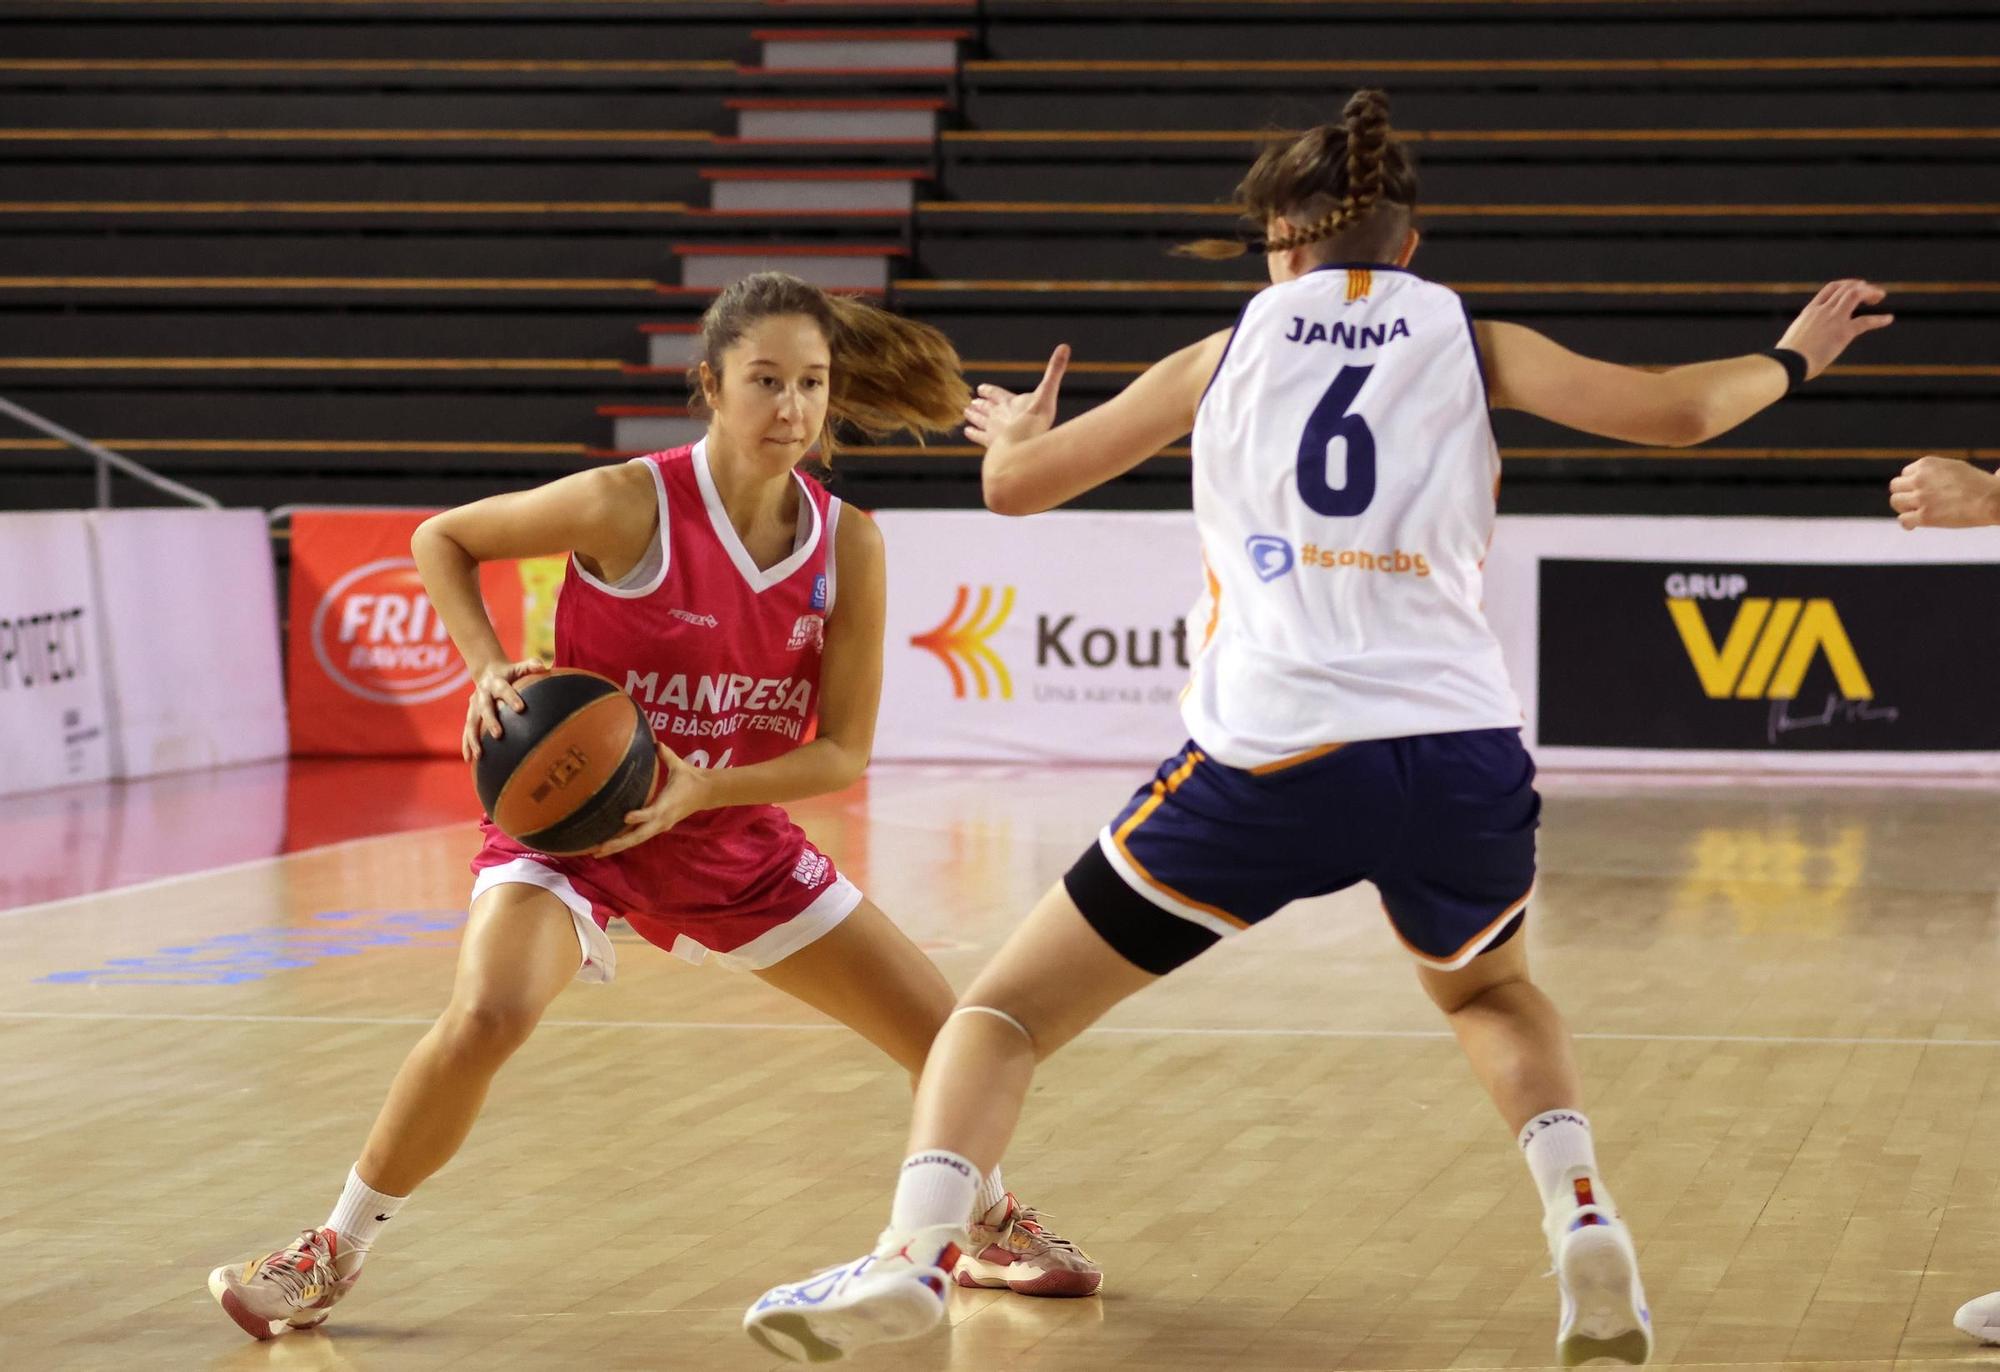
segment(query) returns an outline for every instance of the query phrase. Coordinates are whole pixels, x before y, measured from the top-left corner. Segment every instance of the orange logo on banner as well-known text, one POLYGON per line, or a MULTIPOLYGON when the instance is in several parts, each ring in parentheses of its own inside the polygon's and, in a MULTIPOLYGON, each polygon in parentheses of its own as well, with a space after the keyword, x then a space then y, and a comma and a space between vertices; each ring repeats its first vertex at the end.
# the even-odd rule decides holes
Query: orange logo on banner
POLYGON ((996 692, 1001 699, 1012 699, 1012 681, 1003 660, 988 645, 988 640, 1004 626, 1014 608, 1015 587, 1002 587, 997 611, 994 607, 994 587, 982 586, 969 617, 966 613, 971 589, 961 584, 951 610, 934 629, 910 638, 910 645, 930 652, 945 665, 952 681, 954 698, 964 699, 967 694, 966 671, 961 670, 961 661, 970 673, 979 699, 986 699, 996 692), (988 668, 994 679, 989 683, 988 668))
MULTIPOLYGON (((288 668, 288 693, 295 754, 457 755, 471 685, 468 673, 424 589, 408 551, 410 537, 428 511, 303 511, 293 519, 288 668)), ((503 644, 515 656, 552 656, 554 588, 560 584, 561 559, 537 559, 529 563, 491 563, 480 568, 481 592, 503 644)))

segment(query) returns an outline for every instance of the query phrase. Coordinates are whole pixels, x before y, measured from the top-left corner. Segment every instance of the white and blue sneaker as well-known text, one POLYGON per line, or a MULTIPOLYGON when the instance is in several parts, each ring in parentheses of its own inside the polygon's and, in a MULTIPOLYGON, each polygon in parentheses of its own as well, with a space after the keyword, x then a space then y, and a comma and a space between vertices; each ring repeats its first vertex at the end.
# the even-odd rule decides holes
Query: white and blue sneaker
POLYGON ((2000 1291, 1970 1300, 1958 1309, 1954 1318, 1955 1327, 1985 1345, 2000 1344, 2000 1291))
POLYGON ((844 1265, 825 1269, 804 1280, 772 1287, 746 1313, 742 1327, 754 1341, 778 1356, 797 1362, 820 1363, 837 1361, 868 1345, 916 1338, 937 1326, 945 1314, 952 1269, 960 1256, 963 1228, 943 1226, 908 1235, 884 1232, 875 1253, 844 1265))
POLYGON ((1594 1195, 1591 1180, 1579 1177, 1575 1184, 1577 1206, 1560 1208, 1547 1215, 1545 1227, 1561 1297, 1561 1315, 1557 1337, 1557 1362, 1565 1367, 1605 1364, 1642 1365, 1649 1361, 1653 1347, 1653 1333, 1631 1233, 1608 1202, 1594 1195))

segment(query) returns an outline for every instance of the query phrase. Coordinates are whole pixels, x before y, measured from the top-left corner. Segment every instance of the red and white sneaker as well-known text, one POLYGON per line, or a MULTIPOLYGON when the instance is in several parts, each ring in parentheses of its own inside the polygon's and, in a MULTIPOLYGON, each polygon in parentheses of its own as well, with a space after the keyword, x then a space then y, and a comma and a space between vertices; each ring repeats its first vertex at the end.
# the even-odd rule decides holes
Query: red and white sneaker
POLYGON ((916 1338, 936 1327, 945 1317, 948 1288, 947 1273, 957 1258, 962 1230, 953 1225, 911 1233, 883 1232, 874 1254, 768 1290, 745 1314, 742 1327, 749 1336, 768 1351, 795 1362, 821 1363, 841 1360, 853 1351, 878 1343, 916 1338))
POLYGON ((330 1228, 308 1229, 287 1248, 251 1259, 247 1263, 216 1268, 209 1276, 209 1291, 232 1319, 255 1339, 267 1340, 291 1330, 312 1329, 325 1321, 331 1309, 358 1281, 361 1255, 351 1250, 342 1253, 338 1234, 330 1228))
POLYGON ((1031 1207, 1023 1207, 1010 1191, 1001 1204, 969 1225, 969 1242, 954 1272, 955 1281, 960 1287, 1005 1288, 1022 1295, 1044 1297, 1085 1297, 1097 1293, 1104 1279, 1100 1267, 1074 1243, 1049 1231, 1045 1217, 1031 1207))

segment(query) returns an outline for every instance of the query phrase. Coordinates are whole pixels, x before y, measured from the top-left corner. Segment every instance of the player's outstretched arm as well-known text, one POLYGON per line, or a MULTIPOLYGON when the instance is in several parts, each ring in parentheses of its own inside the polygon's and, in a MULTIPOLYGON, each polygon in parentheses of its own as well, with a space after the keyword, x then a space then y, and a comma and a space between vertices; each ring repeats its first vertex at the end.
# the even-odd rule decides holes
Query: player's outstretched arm
MULTIPOLYGON (((1792 383, 1785 363, 1760 353, 1652 371, 1586 358, 1523 326, 1497 322, 1476 323, 1493 408, 1517 409, 1579 431, 1646 445, 1680 447, 1701 443, 1729 431, 1786 395, 1792 383)), ((1803 359, 1805 380, 1820 375, 1856 337, 1894 322, 1891 314, 1856 315, 1858 308, 1880 304, 1884 290, 1858 278, 1828 283, 1804 309, 1776 345, 1803 359)))
POLYGON ((1903 528, 1961 528, 2000 525, 2000 473, 1988 473, 1964 460, 1928 455, 1906 466, 1890 484, 1890 502, 1903 528))
POLYGON ((1056 350, 1036 391, 1017 395, 995 386, 980 386, 965 414, 967 437, 987 450, 981 471, 987 508, 1005 515, 1026 515, 1053 508, 1133 468, 1193 428, 1196 408, 1227 346, 1228 330, 1186 347, 1155 364, 1112 400, 1056 427, 1054 423, 1059 386, 1070 355, 1066 344, 1056 350))

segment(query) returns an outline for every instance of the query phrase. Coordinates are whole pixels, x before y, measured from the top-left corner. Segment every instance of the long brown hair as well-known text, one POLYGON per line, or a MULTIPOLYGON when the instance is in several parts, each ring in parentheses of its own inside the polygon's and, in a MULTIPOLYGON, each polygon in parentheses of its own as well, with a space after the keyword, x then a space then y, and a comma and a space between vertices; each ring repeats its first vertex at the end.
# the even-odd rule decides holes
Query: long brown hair
MULTIPOLYGON (((1349 98, 1339 123, 1318 126, 1289 141, 1270 144, 1257 159, 1236 190, 1235 201, 1268 253, 1327 241, 1355 256, 1375 258, 1395 251, 1412 220, 1417 201, 1417 182, 1413 160, 1391 131, 1387 93, 1365 88, 1349 98), (1266 226, 1274 219, 1285 221, 1278 234, 1264 239, 1266 226)), ((1177 247, 1177 254, 1223 261, 1243 255, 1250 245, 1241 240, 1207 239, 1177 247)))
POLYGON ((832 461, 835 423, 844 424, 874 439, 905 430, 918 437, 955 428, 970 398, 958 355, 949 340, 934 327, 893 314, 852 297, 833 295, 795 276, 780 272, 761 272, 737 280, 721 292, 701 319, 699 358, 688 372, 691 406, 703 406, 702 368, 705 363, 716 387, 721 387, 723 354, 757 321, 777 315, 803 315, 816 321, 827 341, 831 357, 830 390, 826 425, 818 439, 819 460, 832 461))

